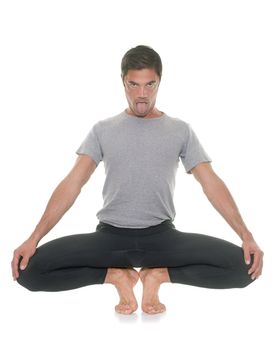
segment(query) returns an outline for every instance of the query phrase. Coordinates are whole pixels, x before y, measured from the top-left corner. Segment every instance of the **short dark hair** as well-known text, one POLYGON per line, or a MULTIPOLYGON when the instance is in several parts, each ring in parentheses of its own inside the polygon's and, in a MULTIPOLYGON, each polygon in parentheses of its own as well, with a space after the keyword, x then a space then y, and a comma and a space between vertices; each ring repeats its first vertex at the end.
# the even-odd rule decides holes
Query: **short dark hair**
POLYGON ((158 53, 150 47, 144 45, 140 45, 130 49, 126 52, 122 59, 121 66, 122 77, 124 80, 124 77, 130 69, 139 70, 146 68, 153 68, 161 80, 162 72, 162 64, 161 59, 158 53))

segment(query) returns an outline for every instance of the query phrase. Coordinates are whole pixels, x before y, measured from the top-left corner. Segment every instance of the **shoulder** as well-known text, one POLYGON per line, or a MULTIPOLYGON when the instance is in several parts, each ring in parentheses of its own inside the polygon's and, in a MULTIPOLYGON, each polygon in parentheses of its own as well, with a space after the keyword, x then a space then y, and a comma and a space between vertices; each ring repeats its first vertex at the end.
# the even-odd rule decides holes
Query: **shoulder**
POLYGON ((104 119, 99 120, 93 124, 91 130, 97 134, 100 134, 107 130, 111 129, 114 126, 118 124, 121 118, 121 114, 120 114, 113 116, 104 118, 104 119))
POLYGON ((186 135, 188 135, 191 129, 191 124, 186 121, 178 117, 172 116, 170 116, 166 114, 167 118, 166 117, 166 122, 167 126, 181 134, 186 135))
POLYGON ((122 114, 120 112, 120 114, 113 116, 112 116, 102 119, 96 123, 98 124, 102 127, 114 125, 121 119, 122 114))
POLYGON ((189 123, 181 118, 174 116, 168 115, 170 114, 165 113, 166 117, 167 115, 167 121, 168 119, 169 123, 180 126, 181 127, 189 128, 188 127, 189 123))

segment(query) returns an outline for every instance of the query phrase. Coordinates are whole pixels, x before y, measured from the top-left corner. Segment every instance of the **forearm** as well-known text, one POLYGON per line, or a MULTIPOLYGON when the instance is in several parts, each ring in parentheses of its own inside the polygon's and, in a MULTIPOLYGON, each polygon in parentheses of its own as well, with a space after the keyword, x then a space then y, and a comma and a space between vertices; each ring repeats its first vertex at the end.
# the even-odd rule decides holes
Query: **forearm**
POLYGON ((30 238, 35 240, 38 243, 41 239, 44 236, 53 228, 67 211, 72 205, 81 191, 77 186, 71 186, 71 185, 66 177, 57 187, 54 191, 46 207, 45 211, 35 229, 31 235, 30 238))
POLYGON ((239 236, 243 240, 253 239, 252 235, 246 226, 243 220, 234 200, 228 189, 223 181, 216 175, 213 181, 205 187, 203 188, 204 192, 209 200, 213 206, 224 218, 233 229, 239 236))

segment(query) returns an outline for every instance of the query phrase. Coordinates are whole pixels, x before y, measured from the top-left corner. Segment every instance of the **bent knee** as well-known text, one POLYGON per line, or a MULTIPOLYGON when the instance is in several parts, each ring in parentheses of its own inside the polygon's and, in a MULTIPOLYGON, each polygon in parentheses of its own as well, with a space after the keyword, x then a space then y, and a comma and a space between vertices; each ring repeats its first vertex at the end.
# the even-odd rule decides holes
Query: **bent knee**
POLYGON ((34 275, 30 274, 26 271, 22 272, 21 272, 17 280, 18 283, 22 286, 30 291, 39 291, 42 289, 39 287, 39 283, 37 283, 38 280, 34 275))
POLYGON ((255 281, 255 279, 253 280, 245 271, 239 278, 237 282, 237 288, 244 288, 248 286, 255 281))

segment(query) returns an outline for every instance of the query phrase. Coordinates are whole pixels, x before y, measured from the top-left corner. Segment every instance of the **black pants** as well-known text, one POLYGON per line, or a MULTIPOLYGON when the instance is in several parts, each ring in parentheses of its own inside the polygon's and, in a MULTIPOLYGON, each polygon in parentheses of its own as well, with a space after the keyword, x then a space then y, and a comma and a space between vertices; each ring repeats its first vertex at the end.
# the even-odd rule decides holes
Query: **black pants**
POLYGON ((20 271, 18 282, 23 286, 32 291, 58 291, 72 289, 94 284, 103 284, 106 276, 108 267, 167 267, 171 282, 209 288, 239 288, 247 286, 253 281, 248 274, 248 268, 252 265, 252 260, 249 266, 245 264, 242 248, 232 243, 215 237, 194 233, 187 233, 178 231, 169 219, 157 225, 139 229, 125 228, 120 228, 101 222, 96 226, 96 232, 83 234, 70 235, 47 242, 39 247, 24 271, 20 271))

